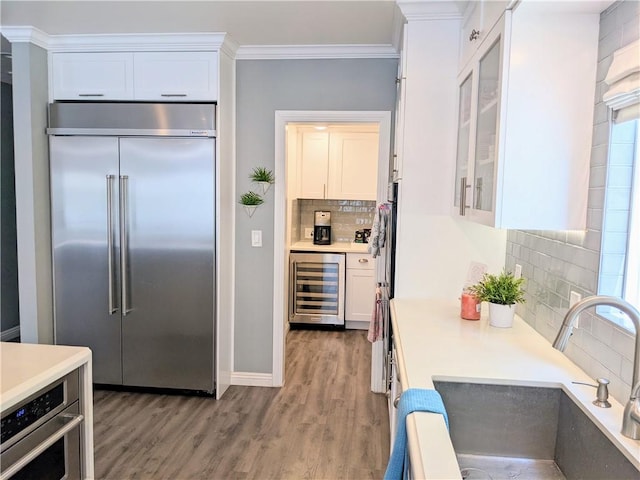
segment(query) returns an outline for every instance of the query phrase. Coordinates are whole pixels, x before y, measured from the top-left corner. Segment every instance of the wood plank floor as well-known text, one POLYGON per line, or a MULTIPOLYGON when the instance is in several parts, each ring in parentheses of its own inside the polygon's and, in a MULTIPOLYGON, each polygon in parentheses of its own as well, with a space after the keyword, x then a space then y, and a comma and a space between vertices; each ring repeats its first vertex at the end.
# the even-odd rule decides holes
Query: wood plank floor
POLYGON ((96 478, 117 480, 136 479, 364 479, 383 477, 389 453, 389 430, 385 395, 370 393, 370 368, 371 348, 364 331, 329 331, 295 330, 288 333, 285 388, 271 388, 231 386, 221 400, 198 397, 96 390, 94 396, 94 429, 96 478))

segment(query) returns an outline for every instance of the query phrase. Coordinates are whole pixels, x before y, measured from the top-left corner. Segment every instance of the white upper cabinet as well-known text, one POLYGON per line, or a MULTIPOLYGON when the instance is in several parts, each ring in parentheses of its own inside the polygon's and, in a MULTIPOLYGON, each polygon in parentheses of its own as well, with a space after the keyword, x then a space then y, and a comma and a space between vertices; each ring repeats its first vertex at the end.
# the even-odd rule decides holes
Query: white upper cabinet
POLYGON ((57 100, 130 100, 134 98, 133 83, 133 53, 53 53, 51 58, 52 64, 52 78, 53 98, 57 100))
POLYGON ((408 30, 405 25, 402 33, 400 51, 400 60, 398 63, 398 75, 396 79, 396 98, 394 140, 393 167, 392 180, 400 180, 402 177, 402 163, 404 155, 404 128, 405 114, 406 92, 407 52, 407 43, 408 30))
POLYGON ((298 198, 316 199, 375 200, 377 196, 377 182, 379 151, 379 136, 377 131, 351 131, 338 127, 325 131, 316 131, 312 128, 307 129, 299 128, 297 173, 298 177, 298 198))
POLYGON ((180 52, 55 52, 51 54, 52 70, 52 91, 54 100, 145 100, 168 101, 217 101, 218 81, 218 53, 214 51, 180 52))
POLYGON ((505 10, 509 2, 502 0, 490 0, 488 1, 473 1, 468 3, 464 16, 461 30, 460 49, 459 68, 464 68, 486 38, 489 32, 499 19, 502 14, 505 10))
POLYGON ((377 186, 378 148, 378 134, 371 132, 331 132, 330 136, 329 151, 329 162, 327 198, 350 200, 376 200, 377 186))
POLYGON ((298 170, 299 198, 320 199, 326 198, 327 190, 328 167, 329 157, 329 136, 328 132, 311 132, 301 132, 300 137, 300 150, 298 166, 298 170))
POLYGON ((217 54, 213 52, 140 52, 134 54, 134 90, 136 99, 145 100, 189 100, 212 101, 217 99, 217 54))
POLYGON ((507 10, 483 41, 459 75, 458 127, 454 206, 452 213, 486 225, 501 228, 545 230, 585 229, 596 76, 598 33, 598 15, 566 11, 544 12, 544 4, 521 2, 514 11, 507 10))

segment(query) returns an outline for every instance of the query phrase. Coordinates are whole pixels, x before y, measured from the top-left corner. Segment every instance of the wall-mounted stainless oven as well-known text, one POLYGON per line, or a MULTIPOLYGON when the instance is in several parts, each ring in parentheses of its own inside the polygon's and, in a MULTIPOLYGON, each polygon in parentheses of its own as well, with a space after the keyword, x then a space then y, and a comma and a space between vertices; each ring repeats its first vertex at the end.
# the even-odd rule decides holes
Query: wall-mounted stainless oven
POLYGON ((290 269, 289 320, 290 324, 319 324, 344 326, 344 293, 345 271, 345 255, 330 253, 290 253, 290 269))
POLYGON ((82 478, 81 446, 81 426, 84 419, 80 413, 79 398, 79 375, 77 369, 25 399, 17 405, 2 412, 0 454, 0 479, 23 480, 31 479, 46 480, 73 480, 82 478))

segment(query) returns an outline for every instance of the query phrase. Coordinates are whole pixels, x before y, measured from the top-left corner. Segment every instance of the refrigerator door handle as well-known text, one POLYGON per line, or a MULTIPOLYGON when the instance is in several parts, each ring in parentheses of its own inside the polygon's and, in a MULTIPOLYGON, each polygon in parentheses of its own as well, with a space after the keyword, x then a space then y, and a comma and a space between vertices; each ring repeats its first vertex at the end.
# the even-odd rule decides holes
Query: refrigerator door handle
POLYGON ((118 307, 115 303, 114 292, 114 271, 113 267, 114 257, 113 226, 113 183, 114 175, 106 175, 107 201, 107 239, 108 261, 108 294, 109 308, 108 306, 109 315, 112 315, 118 311, 118 307))
POLYGON ((129 253, 128 244, 128 198, 127 194, 128 180, 128 176, 122 174, 120 177, 120 238, 121 252, 120 256, 121 266, 121 293, 122 315, 125 316, 131 311, 128 304, 128 257, 129 253))

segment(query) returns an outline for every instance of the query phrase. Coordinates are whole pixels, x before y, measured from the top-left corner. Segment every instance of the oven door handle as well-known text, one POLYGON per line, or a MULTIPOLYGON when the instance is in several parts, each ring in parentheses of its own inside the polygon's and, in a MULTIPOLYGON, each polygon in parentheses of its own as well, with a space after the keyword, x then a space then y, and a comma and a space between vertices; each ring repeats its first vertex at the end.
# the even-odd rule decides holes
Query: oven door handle
POLYGON ((65 435, 82 423, 85 417, 81 414, 67 414, 63 413, 54 417, 51 421, 58 421, 63 425, 56 431, 5 470, 0 474, 0 480, 8 479, 41 454, 65 435))

